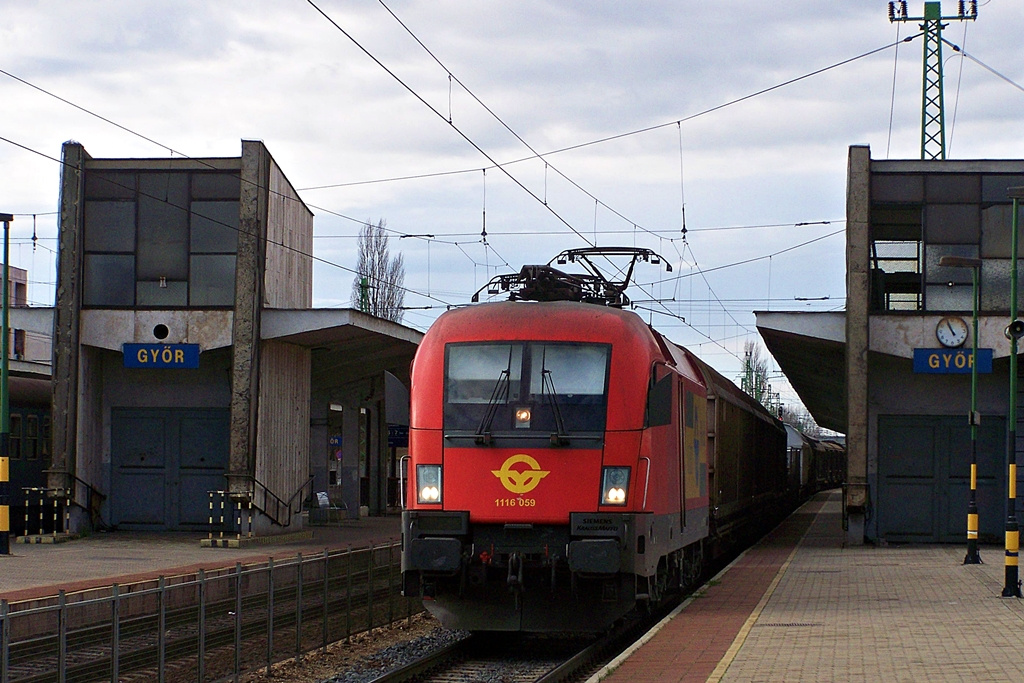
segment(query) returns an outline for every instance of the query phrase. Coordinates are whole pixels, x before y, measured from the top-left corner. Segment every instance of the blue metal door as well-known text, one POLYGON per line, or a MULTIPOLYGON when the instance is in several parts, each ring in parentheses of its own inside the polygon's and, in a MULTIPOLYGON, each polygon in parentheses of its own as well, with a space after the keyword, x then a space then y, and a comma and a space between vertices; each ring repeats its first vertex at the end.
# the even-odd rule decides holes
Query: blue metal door
MULTIPOLYGON (((968 503, 971 442, 966 418, 959 416, 921 416, 881 415, 878 419, 878 488, 876 506, 879 538, 894 542, 966 542, 967 507, 968 503)), ((1004 523, 1005 476, 1002 466, 1005 450, 1005 418, 985 415, 979 430, 977 448, 978 475, 977 500, 981 540, 999 540, 1004 523)))
POLYGON ((207 491, 224 489, 229 445, 229 411, 224 409, 115 408, 111 412, 111 524, 124 528, 162 530, 194 530, 206 527, 209 520, 209 500, 207 491))

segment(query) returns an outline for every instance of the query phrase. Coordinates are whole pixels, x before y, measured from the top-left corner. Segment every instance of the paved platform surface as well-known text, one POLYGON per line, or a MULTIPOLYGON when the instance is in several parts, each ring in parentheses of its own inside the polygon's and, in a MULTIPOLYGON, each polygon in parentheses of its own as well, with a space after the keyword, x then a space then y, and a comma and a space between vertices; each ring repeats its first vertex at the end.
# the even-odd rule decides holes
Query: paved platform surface
POLYGON ((276 560, 321 553, 326 549, 360 548, 400 540, 400 516, 386 516, 339 522, 336 526, 311 527, 312 538, 275 541, 268 539, 260 544, 242 548, 202 548, 199 541, 208 537, 206 533, 100 532, 60 544, 11 544, 9 555, 0 555, 0 598, 12 602, 56 595, 60 589, 70 592, 118 583, 124 584, 164 576, 192 573, 199 569, 210 570, 234 566, 238 562, 245 564, 266 562, 271 556, 276 560))
POLYGON ((966 547, 949 545, 858 546, 844 548, 839 492, 830 492, 811 500, 760 544, 738 559, 700 594, 659 625, 642 645, 590 680, 612 683, 831 681, 1024 681, 1024 600, 1000 598, 1004 580, 1003 548, 983 547, 980 554, 986 565, 962 565, 966 547))

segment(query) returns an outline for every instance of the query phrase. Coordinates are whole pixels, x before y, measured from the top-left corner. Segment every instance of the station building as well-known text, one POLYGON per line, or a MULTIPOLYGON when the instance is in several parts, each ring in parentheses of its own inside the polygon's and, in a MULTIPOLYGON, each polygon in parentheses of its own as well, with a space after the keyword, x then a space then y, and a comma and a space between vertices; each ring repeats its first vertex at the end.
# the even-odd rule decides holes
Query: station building
MULTIPOLYGON (((383 513, 396 503, 397 443, 388 441, 388 404, 407 404, 408 367, 422 333, 354 310, 312 308, 313 216, 261 141, 244 140, 239 158, 100 159, 91 157, 78 142, 63 147, 56 306, 50 313, 53 336, 52 458, 48 468, 48 487, 72 492, 75 529, 93 525, 142 530, 205 530, 210 523, 210 491, 220 491, 236 505, 252 506, 256 533, 285 532, 301 524, 300 508, 318 492, 343 517, 383 513)), ((46 329, 38 319, 21 324, 46 329)))
MULTIPOLYGON (((845 313, 757 312, 757 325, 765 343, 820 426, 847 434, 848 464, 845 510, 849 542, 964 542, 966 537, 971 448, 969 420, 971 362, 978 362, 978 411, 982 414, 977 439, 977 494, 982 540, 1001 541, 1005 526, 1008 470, 1006 465, 1010 343, 1003 332, 1009 322, 1012 206, 1007 188, 1024 186, 1024 160, 872 160, 868 146, 852 146, 848 158, 846 255, 847 304, 845 313), (943 255, 980 259, 978 358, 972 359, 973 269, 939 265, 943 255)), ((1015 459, 1024 464, 1024 448, 1018 439, 1015 459)), ((1022 397, 1015 420, 1021 424, 1022 397)), ((1024 255, 1024 239, 1019 239, 1019 255, 1024 255)), ((1018 497, 1016 516, 1023 520, 1018 497)))

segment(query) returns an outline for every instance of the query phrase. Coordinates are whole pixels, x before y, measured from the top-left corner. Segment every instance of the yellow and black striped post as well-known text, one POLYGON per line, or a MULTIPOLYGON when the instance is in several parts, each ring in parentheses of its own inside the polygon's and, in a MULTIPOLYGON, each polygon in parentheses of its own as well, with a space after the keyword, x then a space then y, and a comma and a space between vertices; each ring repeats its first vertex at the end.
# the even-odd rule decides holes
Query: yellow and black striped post
POLYGON ((0 458, 0 554, 9 554, 10 550, 10 502, 9 457, 6 446, 7 433, 0 436, 5 443, 0 448, 1 453, 0 458))
POLYGON ((1017 271, 1018 257, 1018 227, 1019 199, 1024 196, 1024 187, 1010 187, 1007 192, 1012 200, 1010 322, 1005 333, 1011 343, 1010 362, 1007 450, 1008 489, 1007 516, 1005 531, 1005 579, 1001 597, 1022 597, 1021 592, 1018 567, 1019 553, 1019 526, 1016 516, 1016 453, 1017 445, 1016 426, 1018 418, 1017 389, 1018 341, 1024 334, 1024 322, 1018 320, 1018 275, 1017 271))
POLYGON ((0 217, 4 227, 3 246, 2 324, 0 330, 2 336, 0 366, 0 402, 0 554, 7 555, 10 551, 10 476, 9 465, 10 447, 8 374, 9 370, 9 339, 10 335, 8 315, 9 310, 9 227, 14 215, 3 213, 0 217))

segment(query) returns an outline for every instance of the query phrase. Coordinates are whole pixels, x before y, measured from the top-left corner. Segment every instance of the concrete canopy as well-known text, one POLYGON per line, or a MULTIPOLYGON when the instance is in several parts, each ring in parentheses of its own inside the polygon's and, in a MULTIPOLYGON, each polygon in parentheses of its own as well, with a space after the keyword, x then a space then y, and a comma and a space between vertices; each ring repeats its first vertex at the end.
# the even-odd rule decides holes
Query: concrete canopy
POLYGON ((352 382, 379 375, 384 371, 390 372, 407 385, 409 381, 409 365, 424 334, 400 324, 350 309, 265 309, 262 314, 261 339, 282 341, 312 349, 313 386, 333 385, 352 382))
POLYGON ((755 312, 757 328, 770 352, 819 426, 845 434, 847 427, 845 372, 845 312, 755 312))

